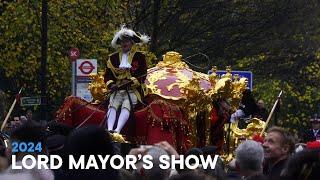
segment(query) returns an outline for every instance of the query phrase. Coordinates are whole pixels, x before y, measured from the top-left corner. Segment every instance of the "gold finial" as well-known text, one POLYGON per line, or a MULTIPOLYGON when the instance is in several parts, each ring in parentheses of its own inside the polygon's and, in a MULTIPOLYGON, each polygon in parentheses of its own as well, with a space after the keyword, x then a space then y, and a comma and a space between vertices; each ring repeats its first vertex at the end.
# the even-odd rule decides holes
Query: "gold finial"
POLYGON ((231 66, 226 66, 226 77, 231 78, 232 78, 231 70, 232 72, 231 67, 231 66))
POLYGON ((239 80, 239 74, 235 74, 234 76, 234 80, 237 81, 239 80))
POLYGON ((216 71, 217 73, 217 66, 212 66, 212 70, 211 68, 212 73, 209 75, 209 80, 212 86, 215 86, 216 82, 218 77, 216 71))
POLYGON ((231 66, 226 66, 226 74, 222 75, 221 79, 222 78, 228 78, 232 79, 231 68, 231 66))
POLYGON ((227 73, 231 73, 231 66, 226 66, 226 69, 227 73))
POLYGON ((212 74, 215 73, 216 75, 217 70, 217 66, 212 66, 212 70, 211 68, 212 72, 212 74))
POLYGON ((178 52, 170 51, 168 52, 164 55, 163 56, 163 62, 180 62, 182 58, 182 54, 181 56, 178 52))
POLYGON ((181 68, 189 68, 186 63, 182 61, 182 54, 181 56, 178 52, 170 51, 163 55, 163 61, 160 61, 157 65, 157 67, 161 67, 160 68, 164 67, 168 67, 181 68))

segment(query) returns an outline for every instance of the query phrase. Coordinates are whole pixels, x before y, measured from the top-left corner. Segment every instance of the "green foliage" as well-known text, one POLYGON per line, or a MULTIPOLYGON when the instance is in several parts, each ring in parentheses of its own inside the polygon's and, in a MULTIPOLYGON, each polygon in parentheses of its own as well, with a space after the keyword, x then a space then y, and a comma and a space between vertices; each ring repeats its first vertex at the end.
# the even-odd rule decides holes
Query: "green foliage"
MULTIPOLYGON (((121 14, 124 10, 119 2, 115 0, 111 1, 85 1, 80 3, 77 1, 53 0, 48 2, 48 34, 47 85, 50 107, 54 110, 60 105, 65 97, 71 94, 71 64, 68 58, 68 50, 72 47, 76 47, 80 49, 80 58, 94 58, 98 59, 99 67, 104 68, 104 61, 112 51, 109 45, 115 30, 119 27, 121 14)), ((17 92, 20 87, 25 86, 23 94, 28 96, 40 94, 39 69, 40 68, 41 32, 40 26, 41 20, 41 3, 38 1, 14 1, 0 4, 0 8, 2 11, 0 18, 0 52, 1 56, 0 61, 0 67, 5 73, 5 77, 11 80, 10 83, 12 87, 11 91, 17 92)))
MULTIPOLYGON (((133 2, 128 6, 132 26, 141 28, 153 36, 151 47, 158 56, 171 49, 182 53, 184 57, 201 52, 211 57, 210 61, 206 62, 208 71, 213 64, 222 69, 227 65, 232 65, 233 70, 251 70, 254 74, 254 94, 267 102, 267 106, 270 111, 279 92, 283 89, 282 105, 278 120, 280 125, 302 131, 308 124, 308 119, 311 114, 317 111, 320 95, 318 91, 320 78, 319 67, 320 18, 319 2, 314 0, 309 1, 291 0, 249 1, 213 1, 197 0, 183 1, 179 0, 171 1, 162 1, 156 0, 151 1, 143 0, 133 2)), ((198 56, 193 59, 188 60, 197 65, 205 64, 198 56)))
MULTIPOLYGON (((294 129, 301 130, 307 126, 309 116, 316 111, 320 102, 319 85, 320 75, 319 71, 320 63, 320 10, 318 1, 283 0, 253 1, 249 0, 237 1, 177 0, 169 1, 151 0, 119 1, 115 0, 109 1, 82 1, 50 0, 49 4, 48 27, 48 91, 52 107, 60 105, 64 97, 70 94, 70 63, 67 56, 67 52, 72 46, 80 49, 82 58, 98 58, 99 67, 104 68, 104 61, 108 54, 114 51, 109 45, 114 33, 118 29, 120 24, 125 23, 134 29, 151 36, 152 41, 150 48, 154 53, 147 53, 147 57, 150 64, 156 64, 156 58, 170 50, 178 51, 185 57, 201 52, 209 56, 210 60, 203 61, 197 56, 187 60, 194 64, 204 66, 208 71, 213 64, 222 69, 227 65, 232 65, 233 70, 251 70, 254 75, 254 94, 265 101, 270 111, 279 91, 283 90, 281 110, 278 119, 280 125, 294 129)), ((11 91, 17 92, 20 86, 24 86, 28 95, 39 94, 40 40, 41 4, 37 1, 4 1, 0 3, 0 74, 2 69, 5 73, 5 77, 11 81, 11 91)), ((148 51, 148 47, 142 47, 142 51, 148 51)))

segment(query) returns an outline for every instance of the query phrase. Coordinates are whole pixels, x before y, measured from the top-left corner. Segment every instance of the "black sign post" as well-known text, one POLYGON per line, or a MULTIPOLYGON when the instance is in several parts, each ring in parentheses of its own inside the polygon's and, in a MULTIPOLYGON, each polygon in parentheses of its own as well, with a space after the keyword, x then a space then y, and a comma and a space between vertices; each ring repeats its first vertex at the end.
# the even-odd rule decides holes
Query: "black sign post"
MULTIPOLYGON (((47 23, 48 15, 47 17, 48 5, 47 0, 42 0, 42 5, 41 24, 41 57, 40 76, 40 82, 41 96, 43 97, 44 101, 47 102, 48 101, 47 96, 47 81, 46 77, 47 69, 47 41, 48 41, 47 37, 47 33, 48 29, 47 23)), ((41 111, 41 120, 43 120, 47 121, 48 117, 47 110, 48 108, 46 103, 44 103, 46 104, 40 107, 41 111)))

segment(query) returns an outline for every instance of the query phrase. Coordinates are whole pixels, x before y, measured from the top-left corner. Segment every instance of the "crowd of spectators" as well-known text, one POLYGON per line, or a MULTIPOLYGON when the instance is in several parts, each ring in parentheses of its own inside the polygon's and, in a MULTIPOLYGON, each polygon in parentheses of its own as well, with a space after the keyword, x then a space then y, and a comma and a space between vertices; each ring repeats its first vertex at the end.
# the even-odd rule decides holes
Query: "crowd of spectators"
MULTIPOLYGON (((0 179, 16 180, 48 180, 55 179, 60 180, 87 179, 91 180, 108 179, 134 180, 138 179, 149 180, 191 180, 204 179, 208 180, 215 179, 220 180, 227 179, 286 179, 320 179, 320 150, 319 141, 317 141, 317 135, 314 130, 319 129, 320 120, 317 117, 312 119, 313 129, 314 134, 313 142, 297 144, 294 139, 285 129, 278 127, 273 127, 269 128, 265 137, 263 143, 250 140, 242 141, 234 152, 235 158, 230 162, 226 162, 221 159, 218 160, 215 169, 204 169, 201 164, 195 169, 181 168, 177 167, 166 169, 159 168, 159 157, 162 155, 169 155, 173 158, 179 159, 180 156, 172 145, 166 142, 160 142, 153 145, 132 147, 130 144, 120 144, 113 141, 108 131, 102 128, 95 126, 87 126, 77 129, 72 128, 56 122, 51 122, 43 126, 31 120, 27 121, 12 129, 8 138, 2 137, 0 145, 0 179), (83 154, 87 158, 91 155, 119 155, 124 156, 128 154, 138 156, 149 155, 153 157, 152 161, 153 165, 153 169, 144 169, 140 160, 136 164, 137 169, 123 169, 117 170, 107 165, 106 169, 96 169, 92 168, 84 170, 74 169, 70 169, 64 164, 58 169, 53 170, 47 169, 12 169, 10 163, 12 154, 16 155, 18 165, 26 154, 30 154, 36 157, 41 154, 48 155, 59 155, 66 163, 69 154, 71 154, 76 158, 83 154), (26 153, 18 152, 12 153, 9 142, 41 142, 42 146, 42 152, 26 153)), ((199 157, 200 155, 209 156, 215 155, 216 152, 214 147, 204 147, 202 148, 192 148, 184 154, 185 156, 192 155, 199 157)))

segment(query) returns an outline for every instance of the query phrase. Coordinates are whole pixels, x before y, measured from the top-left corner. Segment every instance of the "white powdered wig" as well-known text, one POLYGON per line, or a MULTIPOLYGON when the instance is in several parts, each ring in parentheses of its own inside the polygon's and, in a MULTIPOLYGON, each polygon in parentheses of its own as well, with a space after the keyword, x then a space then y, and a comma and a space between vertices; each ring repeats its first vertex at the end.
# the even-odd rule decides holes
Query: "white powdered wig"
POLYGON ((116 48, 120 45, 118 44, 117 43, 118 39, 122 39, 122 36, 128 36, 134 38, 136 38, 140 40, 141 41, 137 43, 140 45, 150 42, 148 41, 150 41, 150 37, 146 35, 145 34, 140 36, 132 30, 125 27, 125 25, 122 25, 119 31, 115 33, 114 37, 111 43, 111 46, 114 48, 116 48))

